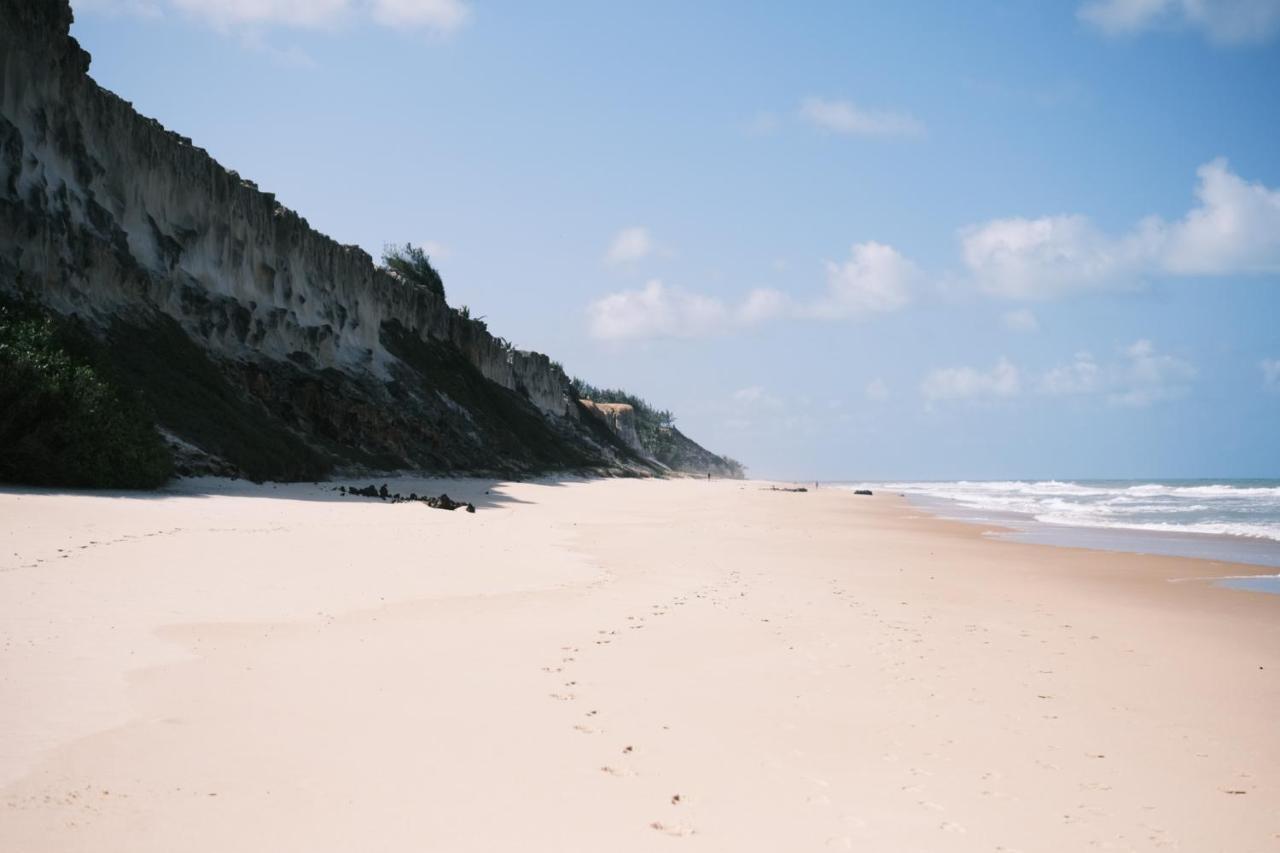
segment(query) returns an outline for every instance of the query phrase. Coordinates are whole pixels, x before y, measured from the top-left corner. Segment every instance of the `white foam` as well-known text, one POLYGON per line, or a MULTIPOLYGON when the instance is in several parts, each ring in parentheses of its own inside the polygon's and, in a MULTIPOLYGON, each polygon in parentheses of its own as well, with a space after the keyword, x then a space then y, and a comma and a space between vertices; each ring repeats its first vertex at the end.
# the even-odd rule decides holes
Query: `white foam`
POLYGON ((987 481, 866 483, 855 486, 898 492, 953 502, 966 510, 1023 515, 1040 523, 1079 527, 1120 529, 1240 537, 1280 541, 1280 486, 1251 481, 1243 483, 1192 483, 1076 482, 1051 480, 1047 481, 987 481))

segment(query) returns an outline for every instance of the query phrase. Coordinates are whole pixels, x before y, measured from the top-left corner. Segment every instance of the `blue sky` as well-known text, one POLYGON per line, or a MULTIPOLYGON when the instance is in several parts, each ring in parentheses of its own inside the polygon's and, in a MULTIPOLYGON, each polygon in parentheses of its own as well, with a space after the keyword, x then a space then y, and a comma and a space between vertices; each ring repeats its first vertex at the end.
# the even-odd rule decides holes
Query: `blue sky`
POLYGON ((95 78, 298 210, 319 230, 378 254, 387 241, 426 244, 444 275, 451 304, 466 304, 517 345, 546 352, 594 384, 623 386, 678 414, 679 425, 705 445, 743 460, 755 475, 803 479, 1280 476, 1280 0, 1103 0, 1075 3, 502 3, 483 0, 76 0, 75 34, 92 54, 95 78))

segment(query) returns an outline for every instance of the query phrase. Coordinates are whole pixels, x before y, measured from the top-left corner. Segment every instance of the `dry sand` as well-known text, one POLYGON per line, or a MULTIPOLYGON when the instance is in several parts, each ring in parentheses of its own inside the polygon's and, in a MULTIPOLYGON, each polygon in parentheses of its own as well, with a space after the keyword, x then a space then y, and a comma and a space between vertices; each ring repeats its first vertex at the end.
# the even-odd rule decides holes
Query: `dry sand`
POLYGON ((0 851, 813 851, 1068 851, 1097 850, 1276 851, 1280 845, 1280 598, 1175 579, 1238 573, 1238 567, 1008 543, 984 537, 978 528, 925 518, 897 497, 763 491, 759 483, 685 481, 519 484, 399 482, 392 487, 476 499, 476 515, 339 497, 321 486, 261 487, 195 480, 162 497, 0 493, 0 851))

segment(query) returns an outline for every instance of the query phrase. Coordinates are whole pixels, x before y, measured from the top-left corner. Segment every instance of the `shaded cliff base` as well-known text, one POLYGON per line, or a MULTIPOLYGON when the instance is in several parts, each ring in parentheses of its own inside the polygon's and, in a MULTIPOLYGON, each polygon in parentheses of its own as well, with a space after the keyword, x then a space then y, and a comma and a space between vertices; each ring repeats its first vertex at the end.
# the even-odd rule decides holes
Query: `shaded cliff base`
MULTIPOLYGON (((59 358, 98 379, 137 435, 151 435, 153 459, 133 476, 126 469, 137 464, 138 450, 125 443, 84 443, 101 430, 102 416, 83 407, 70 411, 67 425, 49 419, 58 413, 48 405, 8 406, 0 429, 0 480, 54 486, 149 487, 161 484, 170 474, 242 477, 256 481, 314 481, 345 473, 408 470, 438 473, 465 471, 521 478, 557 472, 646 476, 659 471, 592 417, 575 422, 548 418, 522 396, 485 379, 450 342, 418 339, 392 321, 382 330, 386 347, 398 357, 390 383, 314 366, 301 353, 290 361, 218 359, 196 343, 176 321, 156 311, 138 310, 96 326, 83 319, 50 313, 29 297, 0 299, 5 316, 43 324, 54 330, 45 363, 59 358), (32 451, 30 438, 47 432, 56 436, 32 451)), ((33 400, 34 382, 10 369, 5 372, 7 398, 33 400)), ((0 370, 15 363, 0 329, 0 370)))

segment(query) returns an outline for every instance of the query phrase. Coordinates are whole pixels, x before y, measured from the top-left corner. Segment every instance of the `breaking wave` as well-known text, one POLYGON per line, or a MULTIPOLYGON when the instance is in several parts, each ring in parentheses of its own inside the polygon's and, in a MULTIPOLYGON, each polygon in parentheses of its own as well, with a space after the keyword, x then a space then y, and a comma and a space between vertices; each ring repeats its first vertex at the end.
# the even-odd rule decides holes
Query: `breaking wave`
POLYGON ((968 510, 993 514, 992 521, 1000 514, 1017 514, 1047 524, 1079 527, 1106 528, 1242 537, 1280 541, 1280 482, 1272 480, 1142 482, 1136 481, 1027 481, 894 482, 856 485, 952 502, 968 510))

